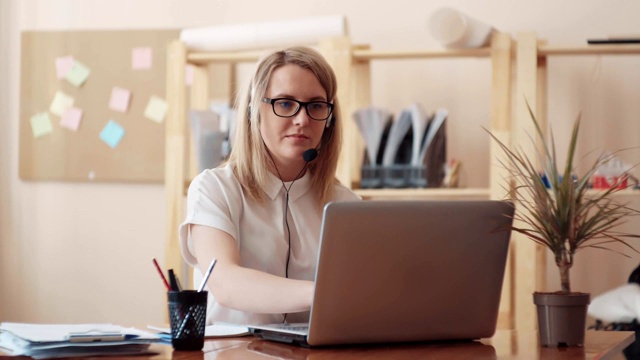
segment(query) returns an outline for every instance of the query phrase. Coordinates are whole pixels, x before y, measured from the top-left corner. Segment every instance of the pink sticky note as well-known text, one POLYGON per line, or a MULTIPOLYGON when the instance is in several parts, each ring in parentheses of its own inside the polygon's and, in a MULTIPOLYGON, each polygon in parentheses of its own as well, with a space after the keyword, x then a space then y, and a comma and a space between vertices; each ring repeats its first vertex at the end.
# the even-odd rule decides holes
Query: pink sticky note
POLYGON ((152 66, 152 49, 149 47, 140 47, 132 49, 132 69, 137 70, 141 70, 150 69, 152 66))
POLYGON ((59 79, 63 79, 69 72, 73 66, 74 62, 74 60, 72 56, 67 56, 63 57, 58 57, 55 62, 56 68, 57 78, 59 79))
POLYGON ((66 110, 63 114, 60 121, 61 126, 69 129, 74 131, 78 131, 81 122, 83 111, 78 108, 73 107, 66 110))
POLYGON ((131 91, 129 90, 117 87, 112 88, 112 92, 109 104, 109 108, 116 111, 123 112, 127 112, 131 95, 131 91))
POLYGON ((187 64, 185 68, 185 85, 187 86, 191 86, 193 82, 194 75, 194 71, 195 69, 193 65, 187 64))

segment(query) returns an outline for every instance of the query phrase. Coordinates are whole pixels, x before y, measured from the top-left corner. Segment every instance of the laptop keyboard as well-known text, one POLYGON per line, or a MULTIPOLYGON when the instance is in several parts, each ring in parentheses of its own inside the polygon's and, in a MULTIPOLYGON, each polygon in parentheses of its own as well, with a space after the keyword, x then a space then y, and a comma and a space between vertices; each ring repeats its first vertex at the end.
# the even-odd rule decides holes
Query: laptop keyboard
POLYGON ((308 331, 309 327, 308 325, 290 324, 276 324, 278 325, 274 326, 275 328, 284 330, 297 331, 305 332, 308 331))

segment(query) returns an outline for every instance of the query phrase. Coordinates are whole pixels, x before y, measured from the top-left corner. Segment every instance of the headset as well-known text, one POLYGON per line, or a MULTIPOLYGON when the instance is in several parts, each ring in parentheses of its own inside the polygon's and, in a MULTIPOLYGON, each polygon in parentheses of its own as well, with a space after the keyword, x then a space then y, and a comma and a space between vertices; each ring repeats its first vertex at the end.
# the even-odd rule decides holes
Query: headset
MULTIPOLYGON (((303 152, 303 158, 307 164, 312 161, 316 159, 323 145, 322 140, 317 148, 312 148, 308 149, 303 152)), ((332 125, 334 121, 334 114, 327 120, 327 123, 324 129, 329 129, 330 133, 325 145, 331 141, 333 135, 334 129, 332 125)))
MULTIPOLYGON (((335 115, 333 114, 327 119, 325 127, 330 132, 326 142, 323 143, 322 138, 317 147, 308 149, 303 152, 302 157, 305 162, 305 165, 290 184, 288 188, 286 186, 269 151, 267 152, 273 163, 278 176, 282 183, 283 188, 285 192, 285 201, 284 218, 287 231, 287 242, 288 246, 285 269, 285 277, 288 278, 289 266, 291 254, 291 234, 288 222, 289 198, 289 192, 294 183, 308 167, 310 163, 316 159, 319 155, 322 147, 330 142, 333 136, 335 123, 335 115)), ((250 124, 251 121, 251 104, 247 108, 247 117, 250 124)), ((286 323, 287 313, 283 314, 283 323, 286 323)))

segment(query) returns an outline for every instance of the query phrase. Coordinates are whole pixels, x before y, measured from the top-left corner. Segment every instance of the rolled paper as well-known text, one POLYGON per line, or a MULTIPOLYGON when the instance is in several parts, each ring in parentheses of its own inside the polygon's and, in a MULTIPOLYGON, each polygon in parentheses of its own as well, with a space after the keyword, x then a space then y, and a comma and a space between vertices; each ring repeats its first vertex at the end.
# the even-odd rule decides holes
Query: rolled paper
POLYGON ((329 37, 344 36, 348 34, 345 16, 326 16, 305 18, 293 20, 235 24, 207 27, 189 28, 181 30, 180 39, 189 49, 204 51, 237 51, 253 49, 260 49, 293 45, 312 44, 329 37))
POLYGON ((488 45, 494 29, 493 27, 461 12, 452 8, 445 7, 435 10, 430 17, 428 26, 431 34, 444 48, 476 48, 488 45))

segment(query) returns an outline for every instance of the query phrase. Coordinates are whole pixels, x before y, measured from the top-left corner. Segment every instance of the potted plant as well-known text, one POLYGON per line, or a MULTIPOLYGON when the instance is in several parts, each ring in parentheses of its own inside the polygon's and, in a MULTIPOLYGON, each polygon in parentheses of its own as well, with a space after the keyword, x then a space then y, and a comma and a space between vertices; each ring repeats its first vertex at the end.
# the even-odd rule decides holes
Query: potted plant
POLYGON ((538 311, 538 324, 541 346, 578 346, 584 343, 586 315, 590 294, 571 291, 570 270, 574 262, 574 257, 578 251, 587 248, 606 249, 626 255, 608 246, 617 243, 637 252, 626 240, 640 237, 636 234, 617 232, 616 227, 629 217, 640 214, 640 212, 616 201, 611 196, 623 187, 618 186, 625 176, 621 176, 610 188, 590 191, 590 180, 598 168, 614 157, 615 153, 598 157, 582 175, 576 175, 574 169, 575 153, 580 123, 580 116, 576 119, 571 136, 564 168, 560 172, 552 131, 550 143, 546 142, 539 124, 527 103, 536 131, 536 135, 542 146, 531 157, 521 149, 511 149, 490 134, 507 156, 501 163, 509 172, 514 184, 511 196, 517 208, 511 230, 523 234, 530 239, 548 248, 554 256, 561 280, 561 290, 553 293, 534 292, 533 297, 538 311))

